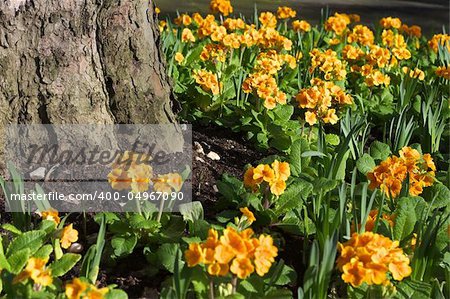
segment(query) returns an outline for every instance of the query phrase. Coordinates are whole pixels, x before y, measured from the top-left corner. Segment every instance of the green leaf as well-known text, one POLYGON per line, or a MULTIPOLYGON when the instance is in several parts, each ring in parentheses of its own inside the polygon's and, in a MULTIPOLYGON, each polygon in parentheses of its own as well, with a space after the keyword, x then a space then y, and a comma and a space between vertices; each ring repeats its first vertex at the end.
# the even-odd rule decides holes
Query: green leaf
POLYGON ((337 181, 335 180, 329 179, 322 177, 319 178, 313 182, 313 190, 314 194, 318 194, 320 193, 325 194, 334 189, 337 185, 337 181))
POLYGON ((12 241, 8 247, 6 253, 6 257, 11 256, 13 253, 25 248, 29 248, 32 254, 42 246, 44 237, 46 236, 46 232, 42 231, 35 230, 33 231, 26 232, 17 237, 12 241))
POLYGON ((177 254, 177 251, 179 251, 179 244, 175 243, 165 243, 167 244, 162 244, 157 251, 157 253, 158 259, 161 265, 167 270, 172 273, 174 273, 174 269, 176 260, 175 258, 177 254))
POLYGON ((371 157, 375 160, 381 160, 381 161, 386 159, 391 155, 391 151, 389 145, 386 144, 379 141, 374 141, 370 146, 369 152, 371 157))
POLYGON ((411 279, 407 279, 402 281, 396 286, 397 292, 395 298, 407 299, 411 298, 418 299, 426 299, 430 298, 431 290, 431 285, 425 282, 417 281, 411 279))
POLYGON ((128 299, 128 297, 127 293, 122 290, 118 289, 111 289, 113 290, 109 290, 109 292, 105 294, 104 298, 107 299, 128 299))
POLYGON ((301 179, 297 179, 292 183, 278 199, 275 206, 275 214, 279 216, 280 215, 285 213, 291 210, 302 206, 303 202, 309 195, 312 192, 313 188, 312 184, 308 182, 301 179))
POLYGON ((418 219, 416 212, 416 210, 420 204, 426 204, 420 197, 402 197, 397 202, 397 208, 395 212, 396 216, 395 220, 395 224, 393 230, 393 236, 395 240, 401 241, 406 237, 412 233, 415 225, 418 219))
POLYGON ((42 259, 48 259, 53 250, 53 249, 52 245, 48 244, 47 244, 43 246, 33 254, 33 258, 34 257, 42 259))
POLYGON ((16 235, 21 235, 22 233, 22 231, 21 231, 16 227, 12 224, 8 223, 6 223, 2 225, 2 227, 3 229, 8 231, 16 235))
POLYGON ((426 199, 427 201, 431 203, 432 201, 432 208, 434 209, 439 208, 446 207, 450 205, 450 190, 445 185, 441 183, 435 182, 431 187, 425 188, 422 197, 426 199))
POLYGON ((140 229, 151 230, 155 231, 156 230, 160 227, 160 223, 159 222, 155 220, 147 219, 142 215, 138 214, 133 214, 129 219, 129 223, 132 228, 135 229, 140 229))
POLYGON ((363 154, 363 156, 358 159, 356 163, 357 168, 362 174, 367 175, 368 172, 372 171, 375 167, 376 165, 374 160, 371 156, 367 154, 363 154))
POLYGON ((111 244, 114 250, 114 254, 117 256, 121 256, 130 254, 132 253, 134 248, 137 243, 137 236, 135 235, 132 235, 128 236, 114 236, 111 241, 111 244))
POLYGON ((50 264, 49 268, 50 268, 53 277, 57 277, 61 276, 65 274, 75 266, 77 262, 81 259, 81 254, 68 253, 66 254, 65 254, 59 259, 50 264))
POLYGON ((269 291, 263 298, 270 299, 288 299, 293 298, 293 295, 291 291, 283 288, 284 289, 278 289, 269 291))
POLYGON ((18 274, 25 266, 31 254, 31 252, 29 248, 24 248, 24 249, 17 251, 16 251, 8 258, 8 262, 10 267, 9 269, 11 273, 16 274, 18 274))
POLYGON ((310 149, 308 141, 302 138, 298 140, 297 140, 292 144, 289 156, 289 160, 290 166, 291 171, 294 176, 298 176, 302 171, 302 168, 308 166, 310 159, 309 157, 302 157, 302 154, 310 149))
POLYGON ((201 202, 197 201, 192 202, 179 205, 179 210, 181 214, 183 217, 184 221, 191 221, 193 222, 197 220, 203 220, 204 216, 203 206, 202 206, 201 202))
POLYGON ((338 135, 334 134, 326 134, 325 139, 328 144, 335 146, 339 145, 340 141, 340 139, 338 135))
POLYGON ((277 105, 275 109, 273 110, 272 110, 275 116, 275 118, 274 122, 281 125, 289 121, 294 111, 294 107, 291 105, 277 105))

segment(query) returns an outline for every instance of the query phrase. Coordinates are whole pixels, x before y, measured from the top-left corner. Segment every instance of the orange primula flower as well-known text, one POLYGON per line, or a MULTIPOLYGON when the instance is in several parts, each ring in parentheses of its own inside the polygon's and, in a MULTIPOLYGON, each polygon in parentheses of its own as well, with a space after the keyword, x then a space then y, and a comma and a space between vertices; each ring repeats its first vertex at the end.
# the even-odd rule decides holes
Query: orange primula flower
MULTIPOLYGON (((278 251, 277 247, 273 245, 273 240, 270 236, 262 235, 258 238, 253 237, 254 233, 252 229, 248 228, 241 231, 237 231, 231 227, 227 227, 223 232, 223 234, 219 239, 217 230, 209 229, 207 240, 200 244, 196 243, 189 244, 189 249, 185 251, 185 258, 189 268, 201 264, 207 265, 207 272, 213 276, 226 276, 230 272, 243 280, 256 271, 259 276, 264 276, 269 270, 271 266, 275 261, 278 251)), ((255 220, 253 214, 246 208, 242 208, 244 215, 249 219, 255 220)))
POLYGON ((415 196, 419 195, 423 192, 423 187, 427 187, 433 185, 436 168, 432 159, 429 154, 422 155, 416 150, 409 147, 404 147, 399 152, 400 157, 392 156, 383 161, 370 172, 367 175, 370 182, 369 188, 374 189, 380 187, 385 194, 393 198, 397 197, 400 193, 403 181, 409 176, 409 193, 415 196))
POLYGON ((281 6, 283 7, 278 7, 277 12, 277 16, 279 19, 283 19, 294 18, 296 15, 296 11, 291 8, 286 6, 281 6))
POLYGON ((292 27, 294 31, 304 32, 308 32, 311 30, 311 26, 307 21, 303 20, 296 20, 292 22, 292 27))
POLYGON ((233 8, 230 1, 228 0, 211 0, 210 4, 210 8, 213 13, 220 13, 224 15, 225 16, 227 16, 233 12, 233 8))
POLYGON ((339 269, 342 273, 342 279, 354 287, 358 287, 363 283, 380 285, 388 282, 387 273, 390 272, 395 280, 399 281, 410 275, 412 271, 409 265, 409 258, 404 254, 402 249, 398 247, 399 243, 381 235, 370 232, 365 232, 361 234, 354 233, 351 239, 343 244, 339 243, 338 248, 340 255, 336 262, 339 269))

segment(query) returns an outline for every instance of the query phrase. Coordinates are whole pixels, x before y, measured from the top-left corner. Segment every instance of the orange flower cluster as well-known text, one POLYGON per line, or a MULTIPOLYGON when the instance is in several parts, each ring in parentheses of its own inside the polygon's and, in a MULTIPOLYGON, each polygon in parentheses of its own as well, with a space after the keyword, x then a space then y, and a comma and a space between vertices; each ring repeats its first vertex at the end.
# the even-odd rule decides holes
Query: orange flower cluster
POLYGON ((223 25, 226 29, 230 31, 234 31, 240 29, 245 29, 247 26, 247 24, 240 18, 235 19, 231 18, 226 18, 223 23, 223 25))
POLYGON ((350 44, 354 42, 360 45, 364 46, 368 46, 373 45, 374 41, 374 36, 373 31, 366 26, 362 25, 356 25, 352 30, 352 32, 348 35, 347 40, 350 44))
POLYGON ((233 8, 231 4, 230 0, 211 0, 210 4, 210 8, 213 13, 220 13, 224 15, 225 16, 227 16, 233 12, 233 8))
MULTIPOLYGON (((364 229, 366 231, 373 231, 373 230, 375 226, 376 220, 378 216, 378 210, 371 210, 368 215, 366 221, 364 229)), ((394 227, 396 215, 391 215, 384 213, 383 213, 381 217, 383 219, 387 221, 390 227, 394 227)), ((356 232, 354 227, 355 223, 353 223, 351 229, 352 232, 356 232)), ((361 225, 361 224, 357 225, 360 229, 361 225)))
POLYGON ((28 261, 26 266, 24 270, 14 277, 13 284, 19 283, 26 280, 30 278, 32 279, 34 283, 43 286, 47 286, 53 283, 53 279, 51 275, 51 270, 46 267, 46 263, 48 262, 48 259, 41 259, 32 257, 28 261))
POLYGON ((413 69, 415 70, 409 68, 405 66, 405 67, 402 68, 402 70, 404 73, 409 75, 409 77, 414 78, 416 78, 422 81, 425 79, 425 73, 421 70, 417 68, 413 69))
POLYGON ((416 25, 409 26, 405 24, 403 24, 400 29, 400 31, 410 36, 416 37, 420 38, 422 36, 421 27, 420 27, 416 25))
POLYGON ((182 42, 186 43, 191 42, 195 42, 196 39, 195 38, 192 32, 189 28, 184 28, 182 32, 182 42))
POLYGON ((262 12, 258 18, 260 23, 262 27, 273 28, 275 28, 277 24, 277 18, 273 13, 269 12, 262 12))
POLYGON ((337 58, 337 54, 334 50, 329 49, 324 52, 316 48, 309 53, 311 60, 311 66, 308 72, 313 73, 318 68, 324 75, 325 80, 334 80, 339 81, 345 79, 347 74, 346 67, 346 63, 337 58))
POLYGON ((180 25, 188 26, 192 23, 192 19, 189 15, 185 14, 181 14, 180 16, 174 19, 174 23, 177 25, 182 26, 180 25))
POLYGON ((257 41, 258 46, 268 49, 269 48, 278 48, 286 50, 286 51, 290 51, 292 48, 292 41, 289 39, 281 35, 276 29, 268 27, 262 27, 258 32, 259 38, 257 41))
POLYGON ((278 7, 277 11, 277 15, 279 19, 284 19, 295 18, 296 16, 296 11, 289 7, 283 6, 282 7, 278 7))
POLYGON ((392 156, 383 161, 370 172, 367 175, 370 182, 369 188, 373 190, 378 187, 385 192, 386 196, 393 198, 397 197, 401 191, 403 181, 409 176, 409 195, 418 196, 423 192, 423 188, 433 185, 436 168, 430 154, 421 155, 418 151, 409 147, 405 147, 399 151, 400 157, 392 156))
POLYGON ((255 92, 260 98, 264 100, 263 104, 266 109, 273 109, 276 107, 277 103, 282 105, 286 104, 287 97, 285 93, 279 90, 276 80, 272 75, 267 74, 259 72, 255 72, 257 73, 250 74, 248 78, 243 82, 242 89, 245 93, 250 93, 255 92))
POLYGON ((302 89, 297 95, 296 98, 300 108, 306 108, 305 119, 308 124, 313 125, 317 122, 317 119, 321 119, 325 123, 335 124, 338 120, 338 116, 336 114, 336 109, 331 107, 353 104, 353 101, 350 95, 346 94, 342 88, 329 81, 323 81, 319 79, 312 79, 311 81, 312 87, 302 89))
POLYGON ((402 24, 401 20, 399 18, 385 17, 380 20, 380 24, 383 28, 388 29, 392 28, 399 29, 401 28, 402 24))
POLYGON ((185 251, 185 257, 188 267, 193 267, 200 264, 208 265, 207 268, 208 273, 213 276, 225 276, 230 272, 241 279, 245 279, 255 271, 260 276, 264 276, 269 270, 278 252, 277 247, 273 245, 273 240, 270 236, 262 235, 258 238, 253 237, 254 233, 252 229, 248 228, 242 231, 237 231, 231 227, 227 227, 223 232, 219 239, 219 232, 210 228, 207 240, 202 243, 193 243, 189 244, 189 249, 185 251))
POLYGON ((62 231, 60 235, 60 243, 62 248, 67 249, 71 246, 71 244, 77 241, 78 239, 78 232, 77 230, 73 228, 73 224, 68 224, 70 225, 65 226, 62 231))
POLYGON ((389 76, 384 74, 378 70, 375 70, 367 75, 365 79, 365 83, 370 87, 375 86, 379 86, 385 84, 383 85, 388 86, 390 83, 390 78, 389 76))
POLYGON ((345 60, 350 61, 358 60, 365 56, 365 54, 363 50, 361 48, 350 45, 346 45, 343 49, 342 54, 342 56, 345 60))
POLYGON ((437 76, 442 77, 448 80, 450 80, 450 66, 444 67, 446 66, 441 66, 437 68, 436 71, 435 70, 437 76))
POLYGON ((450 50, 450 35, 446 34, 437 34, 433 36, 428 42, 429 47, 436 53, 437 53, 439 43, 442 47, 446 47, 449 52, 450 50))
POLYGON ((342 277, 343 281, 350 284, 354 287, 358 287, 365 282, 369 285, 385 285, 390 283, 386 274, 390 272, 394 280, 400 281, 411 274, 412 270, 409 265, 410 261, 399 246, 399 241, 393 241, 382 235, 370 232, 365 232, 361 234, 354 233, 349 241, 343 244, 339 243, 338 248, 340 255, 337 260, 337 266, 342 273, 342 277))
POLYGON ((209 60, 216 61, 225 62, 227 53, 227 49, 224 45, 211 43, 204 46, 202 51, 200 55, 200 59, 203 61, 209 60))
POLYGON ((279 89, 274 75, 281 70, 282 66, 286 64, 293 69, 296 67, 296 58, 288 54, 279 54, 274 50, 268 50, 270 51, 260 53, 257 58, 254 69, 254 73, 250 74, 243 82, 242 88, 245 93, 250 93, 255 92, 258 97, 264 100, 263 106, 268 109, 272 109, 276 107, 277 103, 282 105, 286 104, 287 97, 286 94, 279 89))
POLYGON ((367 56, 367 57, 369 64, 373 65, 373 66, 377 65, 379 68, 383 68, 389 65, 390 60, 391 56, 390 52, 388 49, 381 47, 377 45, 370 46, 370 50, 367 56))
POLYGON ((151 166, 147 164, 150 160, 149 155, 134 153, 126 150, 123 155, 119 156, 117 160, 112 165, 112 170, 108 175, 108 180, 114 190, 132 190, 132 192, 143 192, 148 190, 153 175, 153 171, 151 166))
POLYGON ((244 186, 251 188, 255 191, 259 188, 261 184, 265 183, 269 186, 271 193, 277 196, 283 194, 286 187, 286 181, 290 175, 290 168, 289 163, 285 162, 280 162, 276 159, 271 165, 265 164, 260 164, 256 167, 251 167, 247 169, 244 175, 244 186))
POLYGON ((154 185, 153 184, 153 189, 158 192, 169 193, 173 190, 177 192, 180 191, 183 184, 182 178, 180 174, 176 173, 167 173, 169 174, 160 175, 159 174, 157 178, 153 179, 154 185))
POLYGON ((311 30, 311 26, 307 21, 303 20, 296 20, 292 22, 292 27, 294 31, 304 32, 308 32, 311 30))
POLYGON ((407 45, 405 41, 404 36, 389 29, 390 30, 383 30, 382 35, 382 43, 387 46, 391 49, 392 53, 397 59, 401 60, 405 60, 411 58, 411 54, 409 50, 407 49, 407 45))
POLYGON ((109 291, 107 287, 99 289, 94 285, 90 284, 84 281, 79 278, 74 278, 70 283, 66 284, 65 289, 65 293, 68 299, 100 299, 104 298, 109 291))
POLYGON ((201 86, 203 90, 207 91, 211 91, 213 95, 217 95, 219 94, 223 84, 220 81, 220 84, 217 78, 217 75, 212 73, 212 72, 205 70, 194 70, 194 72, 193 76, 195 79, 197 84, 201 86))
POLYGON ((351 22, 352 21, 349 15, 345 14, 335 13, 334 16, 330 16, 325 22, 324 26, 327 31, 333 31, 336 35, 341 36, 347 28, 347 27, 351 22))

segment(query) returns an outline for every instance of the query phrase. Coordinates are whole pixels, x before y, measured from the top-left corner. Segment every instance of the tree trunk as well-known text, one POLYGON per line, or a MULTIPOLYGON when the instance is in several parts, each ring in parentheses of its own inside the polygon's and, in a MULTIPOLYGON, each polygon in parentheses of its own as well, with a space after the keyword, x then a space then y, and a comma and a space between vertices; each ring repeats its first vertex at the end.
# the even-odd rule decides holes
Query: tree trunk
POLYGON ((91 124, 135 123, 166 123, 175 122, 171 107, 171 92, 165 72, 159 44, 159 34, 153 3, 145 0, 0 0, 0 132, 9 123, 29 124, 34 123, 68 124, 72 123, 91 124))

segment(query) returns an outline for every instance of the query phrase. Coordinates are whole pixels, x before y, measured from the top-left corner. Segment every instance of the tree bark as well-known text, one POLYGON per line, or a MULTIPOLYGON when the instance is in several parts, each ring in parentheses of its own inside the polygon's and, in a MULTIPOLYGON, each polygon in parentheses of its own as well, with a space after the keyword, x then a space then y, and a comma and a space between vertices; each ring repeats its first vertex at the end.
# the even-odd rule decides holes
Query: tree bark
POLYGON ((171 107, 171 92, 159 46, 159 33, 153 3, 145 0, 0 0, 0 131, 9 123, 29 124, 34 123, 69 124, 74 123, 89 124, 138 123, 168 123, 175 122, 171 107))

